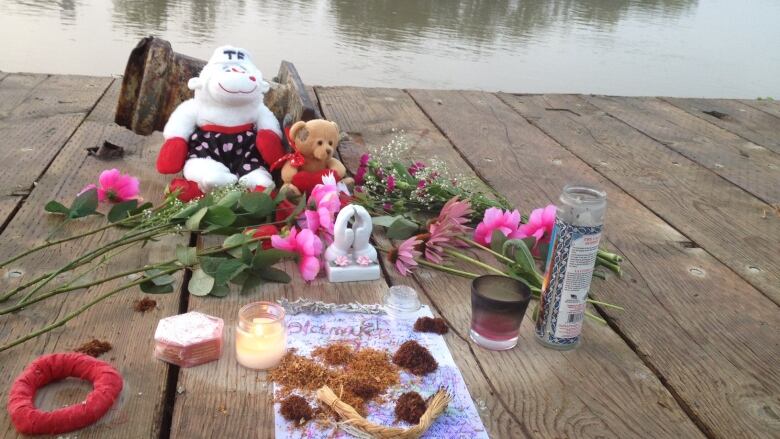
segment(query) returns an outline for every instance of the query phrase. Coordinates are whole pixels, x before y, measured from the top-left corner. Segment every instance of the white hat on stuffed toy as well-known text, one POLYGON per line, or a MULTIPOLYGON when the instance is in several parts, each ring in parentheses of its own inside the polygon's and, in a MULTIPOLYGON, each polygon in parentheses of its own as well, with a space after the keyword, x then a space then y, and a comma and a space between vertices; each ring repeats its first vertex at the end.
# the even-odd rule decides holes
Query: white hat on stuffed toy
POLYGON ((251 56, 246 49, 227 45, 216 48, 212 55, 198 77, 192 78, 188 81, 188 88, 194 90, 201 86, 204 73, 208 74, 208 71, 227 65, 238 65, 260 79, 259 84, 261 84, 263 92, 267 91, 270 84, 262 80, 262 73, 251 60, 251 56))

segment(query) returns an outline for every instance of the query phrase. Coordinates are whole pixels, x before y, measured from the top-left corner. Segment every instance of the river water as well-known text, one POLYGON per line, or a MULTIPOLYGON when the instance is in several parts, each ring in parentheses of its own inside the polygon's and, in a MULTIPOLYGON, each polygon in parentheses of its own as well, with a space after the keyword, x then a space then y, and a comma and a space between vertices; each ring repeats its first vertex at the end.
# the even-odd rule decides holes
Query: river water
POLYGON ((176 51, 206 59, 217 45, 230 44, 246 47, 268 78, 274 75, 282 58, 293 61, 307 84, 427 88, 445 88, 538 93, 568 92, 605 94, 725 97, 780 97, 780 0, 260 0, 0 0, 0 71, 15 71, 101 75, 122 74, 128 53, 141 37, 152 34, 170 40, 176 51))

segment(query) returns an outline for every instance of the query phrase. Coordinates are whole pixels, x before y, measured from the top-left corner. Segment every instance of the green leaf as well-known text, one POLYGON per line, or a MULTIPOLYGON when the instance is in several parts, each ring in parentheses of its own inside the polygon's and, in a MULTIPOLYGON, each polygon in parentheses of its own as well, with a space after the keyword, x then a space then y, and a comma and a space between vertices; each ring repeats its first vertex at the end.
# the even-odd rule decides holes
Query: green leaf
POLYGON ((215 280, 216 285, 221 285, 225 284, 248 267, 238 259, 228 259, 219 264, 216 271, 213 276, 215 280))
POLYGON ((252 260, 252 266, 253 270, 265 268, 275 264, 284 258, 290 257, 291 258, 296 256, 295 253, 274 249, 269 249, 265 250, 258 250, 255 254, 252 260))
POLYGON ((212 289, 209 295, 217 297, 223 297, 227 296, 230 292, 230 287, 226 285, 215 285, 212 289))
POLYGON ((237 233, 226 238, 223 243, 223 248, 232 247, 232 246, 241 245, 240 247, 236 247, 226 250, 226 252, 235 258, 240 259, 244 259, 245 253, 244 255, 245 250, 250 251, 256 249, 259 242, 251 241, 251 236, 241 233, 237 233))
POLYGON ((155 280, 148 280, 143 282, 139 285, 142 292, 150 294, 163 294, 172 293, 174 290, 173 285, 169 283, 169 284, 158 285, 153 282, 155 280))
POLYGON ((114 223, 123 220, 129 216, 130 216, 133 211, 137 209, 138 205, 138 201, 135 199, 123 202, 113 205, 108 213, 107 218, 109 222, 114 223))
POLYGON ((203 208, 197 202, 193 202, 188 204, 171 217, 174 219, 187 219, 197 212, 203 208))
POLYGON ((199 229, 201 222, 208 211, 209 208, 203 207, 193 214, 188 218, 185 224, 187 230, 194 231, 199 229))
POLYGON ((306 205, 306 197, 305 195, 301 195, 299 202, 288 217, 287 219, 288 221, 293 220, 298 217, 299 214, 305 209, 306 205))
POLYGON ((44 210, 47 212, 57 214, 69 215, 70 211, 67 207, 60 203, 56 201, 50 201, 45 205, 44 210))
POLYGON ((246 211, 254 216, 261 217, 269 215, 274 210, 274 203, 269 194, 257 192, 246 192, 241 197, 238 204, 246 211))
POLYGON ((241 294, 246 294, 250 292, 264 283, 264 280, 258 276, 250 274, 249 273, 244 280, 241 286, 241 294))
POLYGON ((163 270, 157 269, 146 270, 145 274, 148 278, 152 282, 156 285, 160 286, 169 285, 175 281, 174 277, 169 274, 165 274, 161 275, 162 271, 163 270))
POLYGON ((175 255, 178 261, 182 264, 186 266, 190 266, 196 264, 198 260, 197 253, 197 248, 180 245, 177 245, 176 248, 175 255))
POLYGON ((244 191, 240 190, 235 190, 227 193, 217 202, 217 206, 231 208, 237 203, 244 193, 244 191))
POLYGON ((291 279, 290 275, 283 271, 272 267, 267 267, 257 270, 253 270, 253 273, 264 280, 272 282, 281 283, 289 283, 291 279))
POLYGON ((231 225, 236 220, 236 216, 230 208, 222 206, 213 206, 208 208, 203 220, 211 225, 216 225, 222 227, 226 227, 231 225))
POLYGON ((69 217, 73 219, 85 217, 89 215, 95 214, 98 206, 98 200, 97 189, 93 188, 78 195, 72 204, 69 213, 69 217))
POLYGON ((490 248, 494 251, 503 254, 504 244, 507 240, 507 238, 502 232, 498 230, 494 230, 491 236, 490 248))
POLYGON ((396 171, 397 177, 398 177, 404 180, 408 183, 412 184, 416 184, 417 180, 409 173, 407 167, 404 163, 398 162, 393 162, 392 168, 396 171))
POLYGON ((215 285, 215 279, 207 274, 201 269, 196 269, 193 273, 188 285, 188 289, 191 294, 197 296, 205 296, 209 294, 215 285))
POLYGON ((399 216, 390 216, 386 215, 382 216, 372 217, 372 222, 374 226, 390 227, 393 223, 401 217, 399 216))
POLYGON ((228 259, 225 257, 201 256, 200 259, 200 268, 204 270, 208 274, 213 277, 216 273, 221 263, 228 259))
POLYGON ((392 239, 401 240, 409 238, 418 232, 419 226, 414 222, 408 219, 402 217, 395 220, 388 229, 386 234, 388 238, 392 239))
POLYGON ((505 241, 502 248, 502 254, 515 260, 518 265, 526 272, 531 272, 536 271, 534 259, 528 247, 524 241, 520 239, 514 239, 505 241))

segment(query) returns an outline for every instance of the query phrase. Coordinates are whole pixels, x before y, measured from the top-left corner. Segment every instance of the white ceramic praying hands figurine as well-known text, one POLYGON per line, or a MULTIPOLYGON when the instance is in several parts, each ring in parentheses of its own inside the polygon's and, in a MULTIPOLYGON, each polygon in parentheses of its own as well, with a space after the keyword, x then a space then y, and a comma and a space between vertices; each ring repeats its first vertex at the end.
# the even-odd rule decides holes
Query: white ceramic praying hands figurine
POLYGON ((325 256, 328 279, 332 282, 343 282, 352 281, 375 280, 380 278, 380 271, 377 259, 377 250, 369 243, 373 226, 371 218, 366 209, 358 205, 347 205, 339 213, 334 224, 334 242, 326 249, 325 256), (354 219, 351 229, 349 222, 354 219))

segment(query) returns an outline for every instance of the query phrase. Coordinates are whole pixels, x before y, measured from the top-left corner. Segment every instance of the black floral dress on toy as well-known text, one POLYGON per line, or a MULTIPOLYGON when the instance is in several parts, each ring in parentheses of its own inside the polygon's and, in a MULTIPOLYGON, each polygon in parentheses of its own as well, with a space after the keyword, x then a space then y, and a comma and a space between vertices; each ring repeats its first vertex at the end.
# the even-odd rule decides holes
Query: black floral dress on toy
POLYGON ((205 127, 200 127, 190 137, 188 148, 188 158, 210 158, 225 165, 235 175, 241 177, 264 165, 263 161, 255 145, 256 139, 254 127, 250 126, 239 132, 226 132, 210 130, 205 127))

